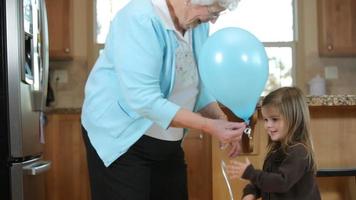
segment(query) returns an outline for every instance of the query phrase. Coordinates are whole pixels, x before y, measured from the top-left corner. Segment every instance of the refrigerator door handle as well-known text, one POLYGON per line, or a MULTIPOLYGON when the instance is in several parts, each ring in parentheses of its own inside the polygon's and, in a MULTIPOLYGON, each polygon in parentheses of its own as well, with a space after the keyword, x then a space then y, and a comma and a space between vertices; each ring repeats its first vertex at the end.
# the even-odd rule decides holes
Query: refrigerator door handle
POLYGON ((48 23, 47 12, 45 0, 41 0, 40 9, 41 13, 42 25, 42 34, 43 32, 42 38, 43 36, 42 45, 42 52, 43 58, 42 56, 43 72, 43 79, 42 88, 43 94, 42 99, 43 105, 42 103, 41 111, 45 110, 47 94, 48 85, 49 67, 49 42, 48 23))
POLYGON ((45 172, 49 170, 51 166, 51 162, 50 161, 46 161, 40 160, 25 166, 23 168, 24 173, 28 175, 32 175, 35 176, 45 172))
POLYGON ((42 77, 39 78, 39 88, 38 90, 34 90, 32 91, 33 101, 33 110, 36 111, 45 111, 46 104, 47 90, 48 85, 49 63, 49 52, 48 25, 47 12, 46 7, 45 0, 40 0, 39 3, 40 12, 41 30, 41 63, 42 67, 38 70, 42 72, 40 73, 39 73, 42 77))

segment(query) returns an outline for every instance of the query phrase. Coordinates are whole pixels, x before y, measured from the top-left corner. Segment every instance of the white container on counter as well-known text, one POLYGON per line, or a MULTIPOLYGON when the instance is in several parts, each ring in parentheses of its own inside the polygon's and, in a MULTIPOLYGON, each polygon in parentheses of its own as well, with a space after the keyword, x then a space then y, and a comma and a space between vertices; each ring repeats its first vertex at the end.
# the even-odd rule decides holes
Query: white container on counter
POLYGON ((325 95, 325 81, 319 74, 317 75, 309 81, 310 95, 318 96, 323 95, 325 95))

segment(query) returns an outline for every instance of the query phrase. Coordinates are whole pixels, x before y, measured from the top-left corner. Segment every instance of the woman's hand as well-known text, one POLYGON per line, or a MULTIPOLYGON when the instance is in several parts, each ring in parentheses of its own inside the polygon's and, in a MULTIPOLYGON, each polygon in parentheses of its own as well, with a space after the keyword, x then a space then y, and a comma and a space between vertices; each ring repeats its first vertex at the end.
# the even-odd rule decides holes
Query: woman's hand
POLYGON ((229 147, 230 145, 230 149, 228 155, 231 158, 237 157, 241 151, 242 147, 241 144, 242 146, 241 141, 241 137, 239 140, 230 142, 229 147))
POLYGON ((220 148, 221 150, 225 150, 228 151, 227 153, 230 158, 234 158, 234 157, 238 156, 241 151, 242 147, 241 140, 241 138, 238 138, 237 140, 229 142, 230 143, 224 143, 220 142, 220 148))
MULTIPOLYGON (((242 133, 246 125, 245 123, 229 122, 228 123, 228 118, 217 102, 213 102, 208 105, 199 111, 199 112, 202 116, 214 119, 218 119, 216 120, 207 120, 206 123, 210 123, 213 127, 212 129, 207 127, 203 127, 209 129, 204 131, 209 133, 212 135, 216 136, 220 141, 222 148, 224 148, 228 146, 230 146, 229 157, 233 157, 237 156, 241 149, 241 143, 242 133), (230 136, 232 137, 222 135, 221 137, 221 134, 226 134, 224 133, 232 134, 238 134, 235 136, 230 136), (228 124, 235 124, 234 127, 225 127, 224 129, 224 126, 229 126, 228 124), (219 131, 219 126, 223 126, 220 130, 219 131), (226 130, 230 129, 230 133, 226 130), (223 139, 227 137, 230 139, 223 139), (214 133, 214 129, 215 127, 215 131, 214 133), (241 131, 240 129, 241 126, 241 131)), ((205 125, 209 126, 209 124, 205 125)))
POLYGON ((245 162, 241 162, 234 160, 230 161, 230 163, 231 164, 227 165, 227 172, 230 178, 233 179, 241 178, 245 171, 247 167, 251 164, 248 158, 247 159, 246 157, 245 162))
POLYGON ((246 127, 246 124, 242 122, 231 122, 224 120, 217 120, 205 118, 205 121, 202 128, 203 131, 209 133, 213 136, 220 140, 220 142, 225 143, 229 143, 235 141, 241 141, 241 136, 242 138, 243 131, 246 127))
POLYGON ((245 196, 241 199, 244 200, 256 200, 257 199, 254 195, 250 194, 249 194, 245 196))
MULTIPOLYGON (((243 131, 246 127, 246 124, 242 122, 230 122, 225 119, 212 119, 204 117, 198 114, 185 109, 181 108, 176 114, 172 121, 170 125, 172 127, 179 127, 190 128, 200 130, 215 137, 223 143, 229 143, 235 141, 241 141, 243 131)), ((215 114, 211 114, 214 115, 217 117, 221 114, 219 113, 215 114)), ((221 116, 225 116, 223 111, 221 116)), ((223 117, 221 118, 227 118, 223 117)))

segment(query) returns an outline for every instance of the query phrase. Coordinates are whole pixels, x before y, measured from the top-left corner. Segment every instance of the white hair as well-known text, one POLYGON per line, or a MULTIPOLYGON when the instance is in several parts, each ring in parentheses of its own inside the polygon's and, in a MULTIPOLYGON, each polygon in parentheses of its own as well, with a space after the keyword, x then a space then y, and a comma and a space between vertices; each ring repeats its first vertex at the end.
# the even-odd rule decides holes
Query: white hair
POLYGON ((200 5, 211 5, 215 3, 217 3, 221 6, 230 10, 232 10, 236 8, 240 0, 191 0, 192 5, 193 4, 200 5))

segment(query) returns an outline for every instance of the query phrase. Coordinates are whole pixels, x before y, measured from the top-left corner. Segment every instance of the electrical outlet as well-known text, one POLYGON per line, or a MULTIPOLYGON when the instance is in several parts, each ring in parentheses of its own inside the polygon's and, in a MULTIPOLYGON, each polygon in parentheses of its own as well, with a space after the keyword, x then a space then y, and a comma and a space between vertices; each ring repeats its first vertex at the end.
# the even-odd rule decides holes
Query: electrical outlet
POLYGON ((63 69, 61 70, 55 70, 54 73, 53 77, 56 82, 59 83, 67 83, 68 81, 68 74, 67 70, 63 70, 63 69))
POLYGON ((336 66, 325 66, 324 73, 325 71, 325 79, 338 79, 338 67, 336 66))

